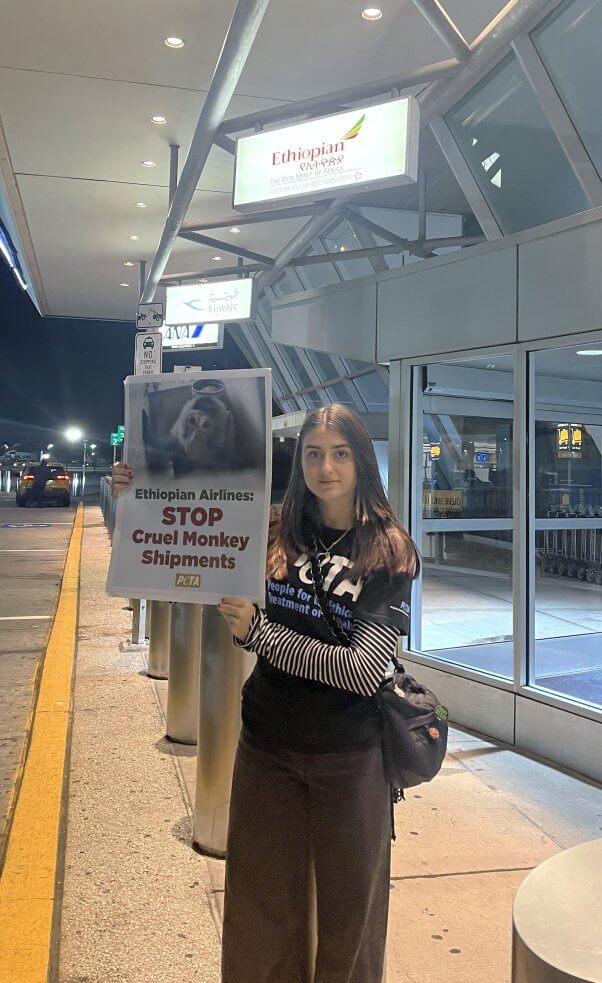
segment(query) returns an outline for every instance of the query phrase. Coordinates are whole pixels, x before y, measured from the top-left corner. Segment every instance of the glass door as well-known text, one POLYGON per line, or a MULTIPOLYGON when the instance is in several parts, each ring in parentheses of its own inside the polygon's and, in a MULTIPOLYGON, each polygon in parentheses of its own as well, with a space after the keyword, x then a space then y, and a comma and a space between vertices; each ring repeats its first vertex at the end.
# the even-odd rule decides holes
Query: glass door
POLYGON ((413 533, 423 556, 422 576, 416 591, 411 648, 426 655, 508 680, 513 677, 513 594, 512 571, 513 529, 513 436, 514 356, 497 355, 417 365, 413 371, 413 438, 414 484, 413 533))

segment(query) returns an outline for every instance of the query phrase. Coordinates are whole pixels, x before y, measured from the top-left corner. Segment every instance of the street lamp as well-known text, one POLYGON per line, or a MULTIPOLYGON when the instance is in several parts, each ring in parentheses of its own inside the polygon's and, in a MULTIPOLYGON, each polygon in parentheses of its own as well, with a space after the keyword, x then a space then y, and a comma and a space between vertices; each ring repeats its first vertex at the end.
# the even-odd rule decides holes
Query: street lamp
MULTIPOLYGON (((77 427, 72 426, 67 428, 64 435, 67 440, 72 443, 78 443, 83 437, 83 431, 77 427)), ((86 461, 87 440, 84 438, 83 443, 82 480, 82 491, 81 496, 84 497, 85 493, 86 461)))

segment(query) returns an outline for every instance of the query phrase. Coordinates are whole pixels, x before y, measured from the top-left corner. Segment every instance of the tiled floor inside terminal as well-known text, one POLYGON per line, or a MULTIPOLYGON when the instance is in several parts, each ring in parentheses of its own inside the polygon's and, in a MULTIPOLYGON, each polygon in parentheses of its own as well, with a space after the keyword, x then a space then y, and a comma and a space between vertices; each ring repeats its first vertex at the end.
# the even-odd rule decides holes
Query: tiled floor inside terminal
MULTIPOLYGON (((511 584, 506 576, 489 571, 469 572, 460 567, 430 568, 425 569, 423 594, 422 651, 462 665, 512 678, 513 609, 511 584)), ((601 586, 546 573, 541 576, 538 571, 535 596, 535 682, 539 685, 564 694, 595 702, 602 701, 602 591, 601 586)))

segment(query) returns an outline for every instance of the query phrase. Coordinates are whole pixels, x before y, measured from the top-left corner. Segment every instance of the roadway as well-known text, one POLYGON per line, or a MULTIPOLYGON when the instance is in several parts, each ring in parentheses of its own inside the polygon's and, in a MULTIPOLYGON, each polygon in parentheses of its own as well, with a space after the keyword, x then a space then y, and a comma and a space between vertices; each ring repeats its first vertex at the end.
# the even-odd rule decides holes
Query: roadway
POLYGON ((22 509, 15 506, 14 497, 3 495, 0 500, 0 868, 3 859, 8 816, 13 788, 18 777, 22 752, 27 735, 36 675, 53 620, 64 562, 75 516, 75 505, 68 509, 49 506, 38 509, 22 509))

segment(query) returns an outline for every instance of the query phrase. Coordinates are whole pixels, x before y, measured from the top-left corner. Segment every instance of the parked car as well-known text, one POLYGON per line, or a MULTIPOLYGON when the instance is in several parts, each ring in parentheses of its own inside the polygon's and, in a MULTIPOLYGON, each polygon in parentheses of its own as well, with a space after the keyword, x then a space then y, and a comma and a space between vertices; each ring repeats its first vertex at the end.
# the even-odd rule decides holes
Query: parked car
MULTIPOLYGON (((58 462, 48 463, 49 476, 46 482, 43 494, 43 501, 56 504, 67 508, 71 501, 71 480, 64 466, 58 462)), ((38 465, 29 465, 22 472, 16 491, 16 503, 20 508, 34 503, 32 492, 38 465)))

